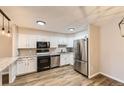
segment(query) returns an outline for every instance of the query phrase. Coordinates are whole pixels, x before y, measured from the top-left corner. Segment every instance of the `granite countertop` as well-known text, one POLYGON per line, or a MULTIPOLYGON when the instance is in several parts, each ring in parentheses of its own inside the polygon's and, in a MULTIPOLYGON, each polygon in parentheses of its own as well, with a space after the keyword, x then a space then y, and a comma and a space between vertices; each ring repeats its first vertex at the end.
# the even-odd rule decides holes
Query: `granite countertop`
POLYGON ((71 53, 75 53, 73 52, 60 52, 60 54, 64 54, 71 53))
POLYGON ((0 58, 0 72, 7 68, 8 66, 15 62, 18 58, 19 57, 6 57, 4 58, 0 58))
MULTIPOLYGON (((17 60, 19 59, 17 58, 30 57, 37 57, 39 55, 28 55, 30 56, 26 55, 28 56, 22 56, 14 57, 10 57, 0 58, 0 72, 4 70, 5 68, 6 70, 6 66, 7 67, 13 63, 17 60)), ((69 53, 74 53, 72 52, 57 52, 55 53, 51 53, 48 55, 59 55, 69 53)), ((43 54, 43 56, 44 56, 44 55, 43 54)))
POLYGON ((58 55, 70 53, 74 53, 72 52, 55 52, 51 53, 41 54, 43 53, 39 54, 41 53, 33 55, 24 55, 26 56, 22 55, 24 56, 19 56, 19 58, 34 57, 40 56, 44 56, 51 55, 49 56, 58 55))
POLYGON ((24 55, 22 56, 17 56, 20 58, 18 59, 23 58, 30 58, 37 57, 37 55, 24 55))

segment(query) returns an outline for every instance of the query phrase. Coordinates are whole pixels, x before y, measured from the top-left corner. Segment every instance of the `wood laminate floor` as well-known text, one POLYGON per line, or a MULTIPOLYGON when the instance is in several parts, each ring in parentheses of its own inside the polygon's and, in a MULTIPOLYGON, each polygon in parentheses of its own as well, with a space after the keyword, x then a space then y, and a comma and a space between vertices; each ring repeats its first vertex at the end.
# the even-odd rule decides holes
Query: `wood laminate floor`
POLYGON ((53 69, 50 70, 37 73, 33 73, 28 75, 17 77, 17 78, 14 83, 10 84, 5 85, 7 86, 123 86, 124 84, 111 79, 106 77, 102 75, 99 75, 91 79, 89 79, 86 77, 80 74, 75 71, 74 71, 72 66, 64 66, 66 67, 62 67, 53 69))

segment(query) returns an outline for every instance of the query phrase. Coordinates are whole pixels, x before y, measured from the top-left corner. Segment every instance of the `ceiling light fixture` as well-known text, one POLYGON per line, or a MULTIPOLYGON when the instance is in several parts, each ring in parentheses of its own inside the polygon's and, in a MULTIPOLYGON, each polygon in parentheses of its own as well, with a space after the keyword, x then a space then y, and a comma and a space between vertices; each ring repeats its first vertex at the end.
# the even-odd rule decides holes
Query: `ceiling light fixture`
POLYGON ((7 36, 10 37, 11 36, 10 31, 10 25, 8 20, 8 29, 7 36))
POLYGON ((3 17, 2 20, 2 32, 1 30, 2 35, 8 35, 6 36, 10 37, 10 32, 9 21, 11 21, 9 17, 0 9, 0 13, 1 13, 3 17), (8 33, 5 32, 5 23, 4 19, 5 17, 8 21, 8 33))
POLYGON ((2 24, 2 35, 5 35, 5 31, 4 24, 4 17, 3 15, 2 24))
POLYGON ((43 25, 42 26, 46 24, 46 22, 42 21, 37 21, 38 26, 39 25, 43 25))
POLYGON ((75 28, 69 28, 69 31, 75 31, 75 28))
POLYGON ((119 23, 119 27, 120 31, 122 37, 124 37, 124 17, 119 23))

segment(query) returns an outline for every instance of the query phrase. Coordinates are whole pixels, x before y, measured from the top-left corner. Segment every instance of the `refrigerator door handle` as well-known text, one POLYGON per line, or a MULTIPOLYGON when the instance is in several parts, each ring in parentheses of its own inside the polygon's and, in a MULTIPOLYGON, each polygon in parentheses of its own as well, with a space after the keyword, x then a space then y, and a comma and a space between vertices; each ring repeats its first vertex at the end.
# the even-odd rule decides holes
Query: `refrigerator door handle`
POLYGON ((76 62, 86 63, 88 61, 80 60, 75 59, 76 62))

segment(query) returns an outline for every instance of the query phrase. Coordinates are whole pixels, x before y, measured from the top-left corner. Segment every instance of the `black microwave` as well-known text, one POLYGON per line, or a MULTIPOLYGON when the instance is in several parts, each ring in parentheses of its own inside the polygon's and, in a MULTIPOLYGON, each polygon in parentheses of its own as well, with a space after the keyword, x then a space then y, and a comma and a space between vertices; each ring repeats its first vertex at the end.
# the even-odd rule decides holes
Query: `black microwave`
POLYGON ((50 48, 50 42, 37 42, 37 48, 50 48))

